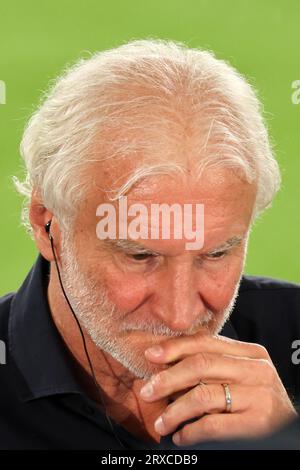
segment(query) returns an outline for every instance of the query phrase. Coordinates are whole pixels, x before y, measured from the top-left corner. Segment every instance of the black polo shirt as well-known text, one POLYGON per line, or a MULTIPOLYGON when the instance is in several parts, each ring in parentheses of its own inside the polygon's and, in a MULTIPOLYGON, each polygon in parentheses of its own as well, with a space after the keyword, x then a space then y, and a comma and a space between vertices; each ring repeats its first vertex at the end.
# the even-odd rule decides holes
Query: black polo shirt
MULTIPOLYGON (((47 288, 49 277, 49 263, 40 255, 18 292, 8 294, 0 299, 0 339, 6 344, 6 363, 0 366, 0 449, 121 449, 104 415, 97 404, 88 398, 74 374, 74 366, 55 326, 52 320, 47 300, 47 288)), ((300 339, 300 286, 286 282, 262 278, 246 276, 242 280, 236 305, 230 319, 222 331, 223 335, 244 341, 256 342, 266 346, 284 384, 294 402, 298 402, 300 395, 300 365, 293 364, 291 358, 293 352, 292 345, 294 340, 300 339)), ((171 436, 162 437, 160 444, 141 441, 121 426, 113 422, 114 430, 126 449, 179 449, 171 443, 171 436)), ((202 448, 200 444, 192 448, 202 448)))

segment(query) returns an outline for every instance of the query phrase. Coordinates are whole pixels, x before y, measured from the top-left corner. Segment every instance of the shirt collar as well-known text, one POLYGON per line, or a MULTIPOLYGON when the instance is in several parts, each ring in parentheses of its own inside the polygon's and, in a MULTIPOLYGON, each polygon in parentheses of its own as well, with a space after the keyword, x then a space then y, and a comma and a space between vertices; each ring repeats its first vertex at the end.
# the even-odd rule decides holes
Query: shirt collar
POLYGON ((22 400, 26 401, 44 396, 65 393, 83 393, 72 372, 71 364, 67 351, 52 319, 47 299, 47 288, 49 277, 50 263, 40 255, 13 299, 11 309, 9 323, 9 350, 17 367, 21 373, 25 382, 20 391, 22 400))
MULTIPOLYGON (((24 380, 24 386, 20 387, 21 400, 27 401, 47 396, 65 393, 84 393, 72 371, 72 362, 53 321, 47 299, 47 290, 50 268, 49 262, 39 253, 36 261, 22 285, 14 297, 12 302, 9 323, 9 351, 24 380)), ((234 339, 238 338, 232 324, 228 319, 220 334, 234 339)))

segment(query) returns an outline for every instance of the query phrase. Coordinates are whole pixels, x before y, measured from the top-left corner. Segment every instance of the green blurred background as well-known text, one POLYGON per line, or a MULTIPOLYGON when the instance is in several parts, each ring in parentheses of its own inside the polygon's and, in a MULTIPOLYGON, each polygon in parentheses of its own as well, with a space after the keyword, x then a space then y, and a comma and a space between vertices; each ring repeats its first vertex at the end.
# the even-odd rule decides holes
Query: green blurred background
POLYGON ((300 197, 300 161, 299 157, 300 139, 300 105, 291 104, 292 82, 300 78, 299 32, 300 28, 300 2, 296 0, 225 0, 122 0, 106 2, 99 0, 73 1, 69 0, 33 1, 0 0, 0 79, 6 82, 6 105, 0 105, 0 145, 1 251, 0 294, 17 289, 36 257, 37 253, 34 243, 26 234, 20 224, 21 198, 15 193, 11 180, 12 175, 22 175, 22 166, 19 158, 18 147, 26 120, 35 107, 42 92, 63 67, 86 53, 113 47, 132 39, 151 37, 180 40, 191 46, 211 49, 221 58, 229 60, 237 69, 248 77, 258 90, 268 117, 270 131, 283 174, 283 186, 272 207, 255 226, 252 233, 246 269, 247 273, 273 276, 300 282, 298 243, 299 239, 300 215, 298 204, 300 197))

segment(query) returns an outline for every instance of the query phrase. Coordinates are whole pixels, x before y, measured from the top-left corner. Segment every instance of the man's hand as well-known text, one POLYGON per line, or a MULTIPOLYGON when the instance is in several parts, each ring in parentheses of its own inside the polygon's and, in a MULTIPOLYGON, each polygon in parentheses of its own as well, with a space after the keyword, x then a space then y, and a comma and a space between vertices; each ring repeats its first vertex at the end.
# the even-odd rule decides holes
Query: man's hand
POLYGON ((189 337, 170 339, 153 348, 148 349, 145 353, 147 360, 157 364, 171 364, 169 368, 154 375, 141 391, 141 397, 148 402, 153 402, 162 398, 176 396, 175 400, 168 406, 163 414, 155 421, 155 430, 163 436, 172 433, 187 420, 198 418, 194 422, 187 424, 173 435, 173 442, 178 445, 190 445, 205 440, 247 437, 258 437, 273 431, 297 415, 266 349, 260 345, 233 340, 220 336, 205 336, 200 334, 189 337), (231 413, 224 413, 226 406, 224 388, 222 384, 229 384, 232 400, 231 413))

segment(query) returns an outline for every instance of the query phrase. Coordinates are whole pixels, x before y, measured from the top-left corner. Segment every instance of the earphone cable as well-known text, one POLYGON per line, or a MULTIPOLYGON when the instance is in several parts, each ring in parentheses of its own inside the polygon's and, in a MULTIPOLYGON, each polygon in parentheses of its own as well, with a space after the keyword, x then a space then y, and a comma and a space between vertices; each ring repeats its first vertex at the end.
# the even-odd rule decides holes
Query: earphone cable
POLYGON ((113 434, 118 443, 122 449, 127 449, 123 443, 118 436, 115 430, 112 422, 110 418, 107 413, 105 404, 104 399, 102 395, 102 391, 97 381, 92 363, 87 347, 85 337, 78 319, 70 303, 65 291, 62 281, 59 268, 58 267, 57 259, 54 248, 53 242, 53 238, 50 233, 48 233, 55 262, 57 272, 61 288, 64 296, 66 300, 74 318, 79 329, 81 336, 84 350, 89 366, 92 375, 93 381, 100 397, 101 402, 105 412, 106 419, 113 434))

